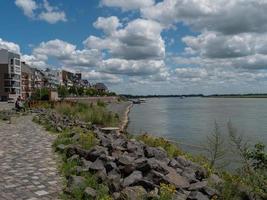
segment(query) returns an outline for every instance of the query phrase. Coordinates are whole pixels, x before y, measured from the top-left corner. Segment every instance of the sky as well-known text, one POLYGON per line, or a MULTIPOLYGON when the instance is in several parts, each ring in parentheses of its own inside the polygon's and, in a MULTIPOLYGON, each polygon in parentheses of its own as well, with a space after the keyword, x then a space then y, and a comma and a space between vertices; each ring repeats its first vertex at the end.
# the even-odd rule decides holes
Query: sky
POLYGON ((205 94, 226 93, 267 93, 267 0, 141 0, 30 0, 0 0, 0 47, 22 54, 22 60, 34 67, 41 68, 65 69, 75 72, 82 72, 84 78, 88 79, 91 83, 104 82, 112 90, 121 94, 182 94, 201 93, 205 94))

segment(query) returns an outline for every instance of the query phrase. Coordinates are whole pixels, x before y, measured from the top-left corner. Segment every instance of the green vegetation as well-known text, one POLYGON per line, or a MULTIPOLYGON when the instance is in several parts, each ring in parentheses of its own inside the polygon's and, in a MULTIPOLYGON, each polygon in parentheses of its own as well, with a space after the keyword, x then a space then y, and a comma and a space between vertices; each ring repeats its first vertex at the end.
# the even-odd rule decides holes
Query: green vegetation
POLYGON ((32 94, 31 98, 34 100, 49 100, 49 89, 47 88, 42 88, 40 89, 35 89, 33 93, 32 94))
POLYGON ((160 191, 159 189, 160 195, 159 200, 170 200, 174 198, 174 195, 176 191, 176 187, 174 185, 170 185, 162 183, 160 185, 160 191))
POLYGON ((90 122, 93 124, 95 124, 107 126, 117 126, 119 122, 119 120, 118 116, 108 111, 103 103, 97 103, 97 105, 89 104, 78 103, 73 105, 67 103, 63 103, 61 104, 55 105, 55 110, 60 114, 69 116, 75 118, 77 118, 82 121, 86 122, 90 122))

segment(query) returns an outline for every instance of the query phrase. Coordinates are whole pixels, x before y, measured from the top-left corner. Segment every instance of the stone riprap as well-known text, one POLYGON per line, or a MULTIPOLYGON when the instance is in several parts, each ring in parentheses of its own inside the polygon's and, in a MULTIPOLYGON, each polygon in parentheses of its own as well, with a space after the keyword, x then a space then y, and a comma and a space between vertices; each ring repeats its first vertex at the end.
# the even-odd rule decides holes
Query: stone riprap
POLYGON ((36 124, 32 122, 32 116, 22 116, 24 117, 14 118, 11 123, 7 121, 0 121, 0 200, 24 200, 28 199, 35 200, 39 200, 57 199, 61 191, 62 183, 57 168, 57 158, 51 147, 52 143, 55 139, 52 135, 45 131, 36 124))
MULTIPOLYGON (((89 150, 82 149, 80 146, 72 144, 68 145, 61 144, 57 146, 57 150, 66 154, 68 160, 80 160, 80 166, 76 168, 76 174, 67 177, 67 188, 64 189, 69 194, 75 188, 85 186, 85 180, 82 174, 89 172, 95 175, 99 182, 107 184, 110 193, 114 199, 128 199, 132 200, 139 199, 146 197, 157 199, 159 197, 160 185, 162 183, 173 185, 176 188, 175 199, 180 200, 204 200, 211 199, 219 193, 208 185, 207 171, 201 166, 188 160, 181 156, 173 158, 169 158, 165 150, 157 147, 151 147, 137 140, 128 138, 124 135, 119 135, 115 132, 103 133, 100 128, 93 125, 88 126, 77 121, 73 121, 69 118, 60 116, 52 112, 49 114, 46 110, 35 118, 42 124, 47 123, 51 125, 59 132, 65 127, 69 128, 77 125, 87 131, 93 131, 98 140, 98 144, 89 150)), ((85 199, 94 199, 96 195, 96 191, 88 186, 84 191, 84 195, 85 199)), ((72 132, 72 137, 74 141, 79 137, 79 133, 72 132)))

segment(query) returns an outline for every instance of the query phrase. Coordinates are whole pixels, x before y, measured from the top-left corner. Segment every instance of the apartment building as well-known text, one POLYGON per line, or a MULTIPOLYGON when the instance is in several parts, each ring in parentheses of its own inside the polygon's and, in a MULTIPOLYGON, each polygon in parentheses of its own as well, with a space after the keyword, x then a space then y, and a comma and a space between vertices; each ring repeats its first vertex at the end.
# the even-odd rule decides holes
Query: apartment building
POLYGON ((34 82, 34 76, 33 69, 28 65, 24 62, 21 62, 21 97, 24 99, 26 99, 31 96, 32 92, 33 92, 34 82))
POLYGON ((14 53, 4 49, 0 49, 0 99, 1 101, 5 101, 9 99, 10 98, 16 99, 17 97, 21 95, 21 66, 20 55, 16 53, 14 53))

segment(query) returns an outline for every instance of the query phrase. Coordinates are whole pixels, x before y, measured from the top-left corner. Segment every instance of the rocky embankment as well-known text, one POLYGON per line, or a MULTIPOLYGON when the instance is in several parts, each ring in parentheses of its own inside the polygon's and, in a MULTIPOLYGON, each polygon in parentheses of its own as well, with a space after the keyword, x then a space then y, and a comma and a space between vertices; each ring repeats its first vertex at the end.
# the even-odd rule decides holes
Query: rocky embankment
MULTIPOLYGON (((101 129, 96 126, 78 121, 74 121, 67 117, 61 117, 55 113, 49 114, 43 110, 37 118, 42 123, 51 123, 55 129, 60 132, 64 128, 71 128, 74 126, 78 126, 83 129, 92 131, 97 139, 97 145, 88 150, 82 148, 78 145, 65 145, 61 144, 56 147, 57 150, 65 153, 69 161, 76 160, 80 160, 80 166, 77 167, 75 175, 67 176, 67 187, 65 191, 71 193, 74 188, 81 187, 85 184, 85 178, 81 174, 85 172, 89 172, 95 175, 99 182, 106 184, 113 199, 159 199, 160 191, 161 184, 173 185, 175 189, 173 199, 180 200, 202 200, 215 199, 218 194, 216 190, 210 187, 207 183, 214 182, 218 182, 221 180, 215 175, 208 176, 207 171, 201 166, 188 160, 181 156, 173 158, 168 158, 166 150, 156 147, 151 147, 137 140, 128 138, 124 135, 119 135, 115 132, 104 133, 101 129)), ((84 191, 85 199, 96 198, 96 192, 93 188, 87 187, 84 191)), ((74 141, 79 139, 79 134, 73 132, 71 137, 74 141)))

